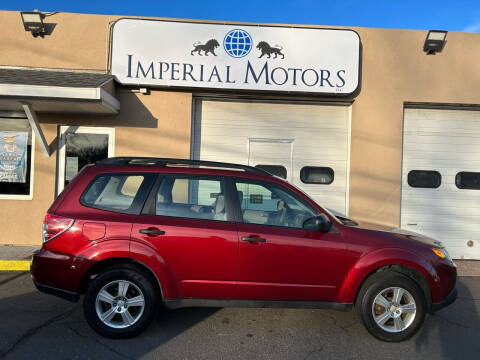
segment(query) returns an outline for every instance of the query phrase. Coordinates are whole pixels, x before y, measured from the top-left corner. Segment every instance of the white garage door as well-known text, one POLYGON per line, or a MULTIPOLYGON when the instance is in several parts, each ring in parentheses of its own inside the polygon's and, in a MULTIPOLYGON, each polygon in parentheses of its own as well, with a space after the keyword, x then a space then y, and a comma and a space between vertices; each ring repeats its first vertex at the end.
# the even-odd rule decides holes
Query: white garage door
POLYGON ((480 259, 480 111, 455 110, 405 109, 404 118, 404 132, 401 213, 401 228, 421 233, 443 241, 453 258, 480 259))
POLYGON ((287 180, 305 191, 323 206, 342 214, 347 213, 347 187, 348 143, 350 108, 346 106, 336 106, 253 102, 197 100, 194 122, 193 157, 197 159, 241 163, 253 166, 262 165, 273 171, 272 166, 279 168, 278 174, 285 175, 287 180))

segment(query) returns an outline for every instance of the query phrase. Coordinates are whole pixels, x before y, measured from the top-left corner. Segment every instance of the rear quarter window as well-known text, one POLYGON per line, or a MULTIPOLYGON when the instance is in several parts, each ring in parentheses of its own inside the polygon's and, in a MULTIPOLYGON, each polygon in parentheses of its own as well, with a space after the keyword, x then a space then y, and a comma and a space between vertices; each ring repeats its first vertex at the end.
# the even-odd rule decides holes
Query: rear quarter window
POLYGON ((83 205, 88 207, 124 213, 139 213, 139 205, 143 204, 143 201, 146 196, 153 178, 153 174, 101 174, 94 178, 81 196, 80 201, 83 205))

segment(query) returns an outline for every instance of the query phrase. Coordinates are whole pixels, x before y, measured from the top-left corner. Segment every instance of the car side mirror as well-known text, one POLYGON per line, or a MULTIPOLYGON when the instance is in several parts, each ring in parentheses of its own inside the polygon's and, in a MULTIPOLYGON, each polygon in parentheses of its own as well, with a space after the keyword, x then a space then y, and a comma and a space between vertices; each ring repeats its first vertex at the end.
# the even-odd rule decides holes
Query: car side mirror
POLYGON ((324 233, 327 233, 330 229, 332 224, 331 223, 327 216, 323 214, 321 214, 321 215, 310 218, 304 221, 303 225, 303 229, 307 230, 316 231, 324 233))

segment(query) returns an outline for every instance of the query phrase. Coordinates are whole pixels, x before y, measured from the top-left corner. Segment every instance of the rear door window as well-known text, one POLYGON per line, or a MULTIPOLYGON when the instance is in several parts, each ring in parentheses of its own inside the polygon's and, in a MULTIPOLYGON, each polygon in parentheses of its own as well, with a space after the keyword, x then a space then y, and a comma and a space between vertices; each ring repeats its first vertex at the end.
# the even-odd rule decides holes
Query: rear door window
POLYGON ((201 178, 194 176, 180 175, 182 176, 169 176, 163 177, 158 187, 155 204, 155 214, 159 216, 212 220, 223 221, 227 221, 227 206, 225 196, 224 181, 220 178, 201 178))
POLYGON ((98 176, 92 181, 83 194, 80 201, 85 206, 105 210, 124 213, 139 213, 146 196, 154 177, 154 174, 103 174, 98 176))

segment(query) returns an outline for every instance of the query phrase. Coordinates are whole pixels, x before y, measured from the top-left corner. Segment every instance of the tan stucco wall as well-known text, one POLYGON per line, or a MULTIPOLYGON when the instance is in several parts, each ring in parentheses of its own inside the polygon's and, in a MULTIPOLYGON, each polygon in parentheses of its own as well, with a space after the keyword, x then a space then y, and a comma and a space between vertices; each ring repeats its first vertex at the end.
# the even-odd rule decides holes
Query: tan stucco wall
MULTIPOLYGON (((480 81, 480 34, 449 32, 443 53, 427 57, 422 49, 426 31, 419 31, 355 28, 363 43, 362 90, 352 107, 350 182, 350 216, 368 222, 398 227, 400 210, 403 102, 424 102, 442 104, 480 104, 480 93, 477 89, 480 81)), ((38 146, 35 157, 34 201, 0 200, 0 224, 4 225, 0 243, 40 244, 40 228, 45 211, 53 200, 56 164, 56 133, 58 124, 116 126, 115 155, 141 155, 189 157, 190 151, 191 93, 153 91, 148 95, 134 94, 118 87, 116 96, 121 102, 121 115, 114 117, 103 117, 64 115, 40 115, 40 121, 54 154, 49 158, 43 156, 38 146)), ((0 38, 0 65, 75 69, 106 70, 108 25, 119 16, 112 16, 59 13, 45 19, 45 23, 56 23, 53 34, 44 38, 35 38, 25 32, 18 12, 0 11, 0 22, 3 26, 0 38)))
POLYGON ((442 53, 427 56, 422 50, 427 31, 394 30, 355 28, 362 40, 363 48, 362 90, 352 106, 351 155, 350 180, 350 216, 359 220, 391 226, 399 226, 402 144, 403 102, 449 104, 480 104, 480 93, 478 89, 480 82, 480 34, 448 32, 446 45, 442 53))
POLYGON ((53 154, 48 158, 43 155, 37 141, 36 148, 34 170, 34 187, 33 200, 0 200, 0 222, 2 229, 0 236, 0 244, 33 245, 41 245, 41 227, 46 210, 54 200, 57 148, 57 125, 96 126, 115 127, 115 156, 155 156, 188 158, 190 154, 191 93, 152 91, 150 95, 143 95, 124 90, 117 92, 117 97, 121 102, 122 106, 120 114, 114 117, 99 117, 72 115, 39 115, 41 125, 53 154))

